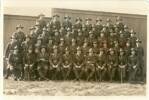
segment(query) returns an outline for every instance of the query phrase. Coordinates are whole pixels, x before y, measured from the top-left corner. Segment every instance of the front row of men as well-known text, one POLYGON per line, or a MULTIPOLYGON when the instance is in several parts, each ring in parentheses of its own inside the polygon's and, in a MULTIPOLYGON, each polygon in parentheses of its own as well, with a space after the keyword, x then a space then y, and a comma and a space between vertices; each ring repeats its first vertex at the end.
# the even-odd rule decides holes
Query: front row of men
POLYGON ((111 48, 107 51, 105 49, 101 48, 99 50, 99 54, 95 53, 93 48, 89 48, 86 54, 85 55, 81 47, 77 47, 76 51, 73 53, 71 49, 73 48, 69 48, 67 46, 64 50, 64 54, 60 54, 58 46, 53 46, 53 52, 49 55, 45 46, 40 47, 40 49, 34 48, 32 46, 28 48, 27 52, 24 56, 21 52, 17 46, 16 46, 12 54, 9 55, 8 62, 9 63, 7 73, 5 78, 7 78, 12 75, 15 81, 16 80, 22 80, 20 79, 29 80, 62 80, 60 79, 67 80, 73 80, 71 79, 80 80, 86 80, 105 81, 109 80, 111 83, 113 80, 117 80, 121 82, 128 81, 132 82, 143 78, 140 72, 142 70, 142 66, 139 58, 138 57, 137 52, 135 48, 131 48, 130 50, 130 54, 127 58, 127 54, 125 49, 121 48, 118 51, 118 56, 113 48, 111 48))

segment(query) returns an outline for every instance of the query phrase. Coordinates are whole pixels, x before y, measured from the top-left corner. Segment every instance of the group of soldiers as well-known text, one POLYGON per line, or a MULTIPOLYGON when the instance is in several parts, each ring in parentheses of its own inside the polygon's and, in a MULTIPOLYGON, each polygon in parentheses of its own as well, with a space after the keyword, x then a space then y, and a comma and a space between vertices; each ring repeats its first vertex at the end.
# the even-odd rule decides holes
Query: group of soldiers
POLYGON ((136 37, 136 33, 133 29, 129 29, 123 22, 122 18, 118 16, 115 23, 112 23, 111 19, 107 17, 106 24, 103 24, 102 18, 99 17, 96 19, 94 24, 92 24, 93 20, 87 17, 84 22, 80 17, 77 17, 74 24, 72 24, 70 16, 66 15, 61 23, 59 19, 60 16, 56 14, 51 17, 47 20, 43 14, 40 14, 37 19, 35 25, 30 28, 30 32, 26 35, 23 31, 23 26, 19 24, 16 28, 16 32, 13 33, 11 37, 11 41, 8 43, 5 54, 5 58, 7 62, 7 67, 5 76, 6 80, 9 76, 12 76, 14 80, 84 80, 91 81, 89 80, 102 81, 115 81, 126 82, 124 81, 134 82, 139 80, 143 81, 144 57, 144 51, 141 45, 141 41, 136 37))

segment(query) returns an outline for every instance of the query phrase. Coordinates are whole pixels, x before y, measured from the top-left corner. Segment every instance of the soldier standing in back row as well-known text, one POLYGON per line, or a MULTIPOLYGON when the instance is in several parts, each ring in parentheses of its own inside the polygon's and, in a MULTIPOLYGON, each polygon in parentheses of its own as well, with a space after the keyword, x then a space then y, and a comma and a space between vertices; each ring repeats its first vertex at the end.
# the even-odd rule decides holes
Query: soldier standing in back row
POLYGON ((71 29, 72 28, 72 24, 70 20, 71 20, 71 17, 66 15, 64 18, 63 26, 66 31, 69 27, 71 29))
POLYGON ((141 42, 138 38, 136 41, 136 50, 138 61, 138 70, 139 68, 138 72, 138 76, 140 79, 138 80, 143 81, 144 81, 144 50, 142 46, 141 47, 142 40, 141 42))
POLYGON ((14 36, 16 39, 17 40, 19 49, 21 48, 22 41, 23 42, 25 39, 25 35, 22 29, 24 28, 21 24, 17 25, 16 30, 18 30, 11 35, 14 36))
POLYGON ((51 26, 52 30, 59 30, 61 26, 59 19, 59 15, 55 14, 54 16, 53 14, 53 20, 52 18, 51 26))
POLYGON ((45 27, 46 27, 45 15, 43 14, 39 14, 38 16, 38 20, 37 18, 36 23, 40 23, 39 24, 41 30, 45 27))

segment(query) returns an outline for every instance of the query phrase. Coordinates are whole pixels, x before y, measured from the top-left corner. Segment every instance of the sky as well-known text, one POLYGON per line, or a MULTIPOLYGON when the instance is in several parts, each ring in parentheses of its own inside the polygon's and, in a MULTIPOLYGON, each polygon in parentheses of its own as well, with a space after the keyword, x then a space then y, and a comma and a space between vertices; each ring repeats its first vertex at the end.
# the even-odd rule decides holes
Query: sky
POLYGON ((4 8, 4 14, 22 15, 31 16, 36 16, 40 13, 44 13, 47 17, 50 16, 51 16, 51 8, 65 8, 69 9, 86 10, 98 11, 113 12, 121 13, 136 14, 147 15, 149 10, 149 1, 145 0, 4 0, 3 4, 4 8))

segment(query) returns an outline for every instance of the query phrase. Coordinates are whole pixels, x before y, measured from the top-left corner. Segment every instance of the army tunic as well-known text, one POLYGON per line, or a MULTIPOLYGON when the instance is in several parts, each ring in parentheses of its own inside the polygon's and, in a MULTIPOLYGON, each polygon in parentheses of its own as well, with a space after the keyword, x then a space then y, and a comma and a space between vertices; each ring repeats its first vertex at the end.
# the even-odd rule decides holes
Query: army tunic
POLYGON ((24 69, 24 79, 27 80, 33 79, 33 78, 35 74, 34 71, 35 73, 35 67, 34 66, 36 61, 36 57, 35 53, 26 53, 24 57, 24 66, 25 64, 24 69))
POLYGON ((39 23, 40 29, 44 29, 42 28, 46 27, 46 23, 45 19, 37 19, 37 21, 35 22, 39 23))
POLYGON ((25 36, 24 32, 17 32, 13 33, 13 35, 16 39, 21 46, 21 43, 25 40, 25 36))
POLYGON ((101 55, 98 55, 96 59, 97 59, 96 61, 96 65, 97 79, 101 81, 102 81, 105 76, 107 68, 106 69, 107 65, 107 58, 105 54, 101 55))
POLYGON ((72 26, 72 23, 69 21, 64 21, 63 24, 64 29, 70 28, 71 30, 72 26))
POLYGON ((68 78, 72 67, 72 58, 70 54, 64 54, 62 58, 62 70, 63 78, 66 79, 68 78))
POLYGON ((130 83, 131 81, 135 81, 136 79, 136 73, 138 69, 138 60, 136 55, 130 55, 129 58, 128 62, 129 68, 129 79, 130 83))
POLYGON ((113 55, 109 55, 108 58, 108 75, 110 79, 111 82, 115 77, 116 72, 118 65, 118 58, 115 54, 113 55))
POLYGON ((11 42, 9 42, 6 47, 5 56, 5 58, 8 58, 10 53, 11 54, 12 54, 15 47, 16 45, 17 47, 17 42, 9 43, 11 42))
POLYGON ((8 61, 10 65, 10 69, 12 74, 14 75, 14 79, 16 80, 22 78, 23 76, 23 58, 21 54, 13 54, 13 53, 9 55, 8 61))

